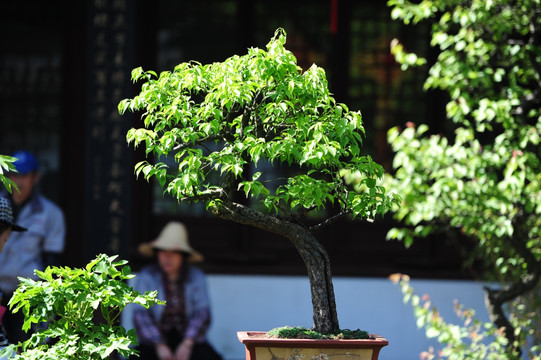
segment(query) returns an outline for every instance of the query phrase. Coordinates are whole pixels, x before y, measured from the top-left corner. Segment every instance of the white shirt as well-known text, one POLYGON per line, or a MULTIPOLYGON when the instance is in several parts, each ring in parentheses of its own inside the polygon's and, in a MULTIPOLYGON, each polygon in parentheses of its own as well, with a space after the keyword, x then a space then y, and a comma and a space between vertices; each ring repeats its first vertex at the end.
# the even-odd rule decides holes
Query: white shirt
POLYGON ((34 269, 43 270, 42 252, 62 253, 65 245, 65 220, 62 210, 50 200, 38 194, 35 195, 24 205, 16 219, 17 224, 29 230, 22 232, 12 232, 6 243, 3 251, 0 255, 0 290, 6 293, 15 291, 19 283, 18 277, 35 278, 34 269))

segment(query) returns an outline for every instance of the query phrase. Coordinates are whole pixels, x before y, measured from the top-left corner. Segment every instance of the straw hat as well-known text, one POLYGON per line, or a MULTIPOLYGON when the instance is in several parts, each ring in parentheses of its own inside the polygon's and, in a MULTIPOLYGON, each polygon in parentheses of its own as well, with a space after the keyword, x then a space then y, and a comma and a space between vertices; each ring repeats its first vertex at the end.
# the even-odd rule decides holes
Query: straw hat
POLYGON ((157 238, 151 242, 141 244, 138 249, 140 253, 146 256, 152 256, 155 250, 164 250, 181 252, 188 254, 188 261, 194 263, 203 261, 203 255, 192 248, 189 243, 188 238, 188 232, 184 224, 177 222, 169 222, 162 230, 157 238))

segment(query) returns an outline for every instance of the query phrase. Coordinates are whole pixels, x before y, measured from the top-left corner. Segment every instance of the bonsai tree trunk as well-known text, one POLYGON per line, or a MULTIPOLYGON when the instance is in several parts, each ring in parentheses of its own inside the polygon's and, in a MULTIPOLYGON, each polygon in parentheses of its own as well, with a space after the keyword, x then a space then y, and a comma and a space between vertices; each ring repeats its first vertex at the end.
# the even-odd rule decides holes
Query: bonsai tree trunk
POLYGON ((306 266, 310 284, 313 309, 313 330, 325 334, 337 332, 339 328, 329 257, 325 249, 307 228, 298 224, 271 215, 265 214, 237 203, 227 202, 221 202, 220 206, 214 206, 211 211, 218 217, 246 225, 250 225, 282 236, 290 240, 301 256, 306 266))

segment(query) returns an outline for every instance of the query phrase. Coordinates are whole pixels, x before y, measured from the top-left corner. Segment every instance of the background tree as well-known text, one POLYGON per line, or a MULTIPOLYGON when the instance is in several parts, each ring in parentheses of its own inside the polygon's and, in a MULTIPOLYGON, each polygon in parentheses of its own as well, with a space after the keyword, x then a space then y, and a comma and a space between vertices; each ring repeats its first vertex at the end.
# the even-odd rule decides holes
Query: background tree
POLYGON ((143 110, 144 128, 130 129, 126 139, 136 145, 144 143, 147 154, 155 155, 156 161, 144 161, 136 165, 135 171, 148 179, 155 177, 165 190, 180 201, 205 202, 210 211, 221 218, 267 230, 289 239, 299 252, 307 268, 312 295, 314 330, 323 333, 331 333, 339 330, 328 254, 313 234, 320 228, 346 215, 370 219, 389 208, 393 200, 376 181, 383 173, 383 168, 361 152, 363 130, 360 112, 349 111, 346 105, 336 103, 329 91, 324 70, 314 65, 305 72, 297 65, 295 56, 285 48, 286 33, 279 29, 265 50, 252 47, 245 56, 233 56, 220 63, 204 65, 194 62, 181 63, 171 72, 163 72, 159 75, 139 68, 132 72, 133 81, 144 81, 139 94, 132 99, 123 100, 119 105, 120 112, 143 110), (344 181, 340 173, 344 168, 360 174, 365 191, 355 193, 344 181))
MULTIPOLYGON (((518 354, 539 319, 539 308, 524 305, 539 303, 539 287, 541 272, 541 125, 541 8, 539 0, 491 0, 420 1, 390 0, 393 18, 402 20, 406 24, 428 21, 432 27, 431 45, 439 49, 439 55, 430 69, 424 88, 444 90, 450 96, 446 108, 448 118, 454 122, 455 132, 448 136, 431 134, 427 126, 410 124, 403 130, 396 128, 389 130, 389 140, 395 152, 394 173, 390 187, 403 197, 402 207, 394 215, 407 226, 389 232, 388 236, 411 244, 413 238, 438 233, 448 237, 457 235, 469 238, 475 247, 472 257, 484 260, 487 280, 499 281, 501 287, 486 288, 487 305, 491 319, 497 328, 503 328, 508 342, 508 356, 512 357, 518 354), (504 304, 508 306, 509 313, 504 312, 504 304)), ((392 50, 404 68, 424 62, 415 55, 406 53, 401 44, 395 40, 392 50)))

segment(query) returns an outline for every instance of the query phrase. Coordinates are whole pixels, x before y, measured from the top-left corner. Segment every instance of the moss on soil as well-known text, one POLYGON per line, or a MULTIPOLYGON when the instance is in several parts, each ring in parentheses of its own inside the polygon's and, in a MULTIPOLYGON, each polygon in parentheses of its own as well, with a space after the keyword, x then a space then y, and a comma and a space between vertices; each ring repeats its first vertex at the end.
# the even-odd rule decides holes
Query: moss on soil
POLYGON ((283 338, 312 339, 369 339, 370 337, 368 333, 359 329, 355 330, 343 329, 337 333, 333 334, 324 334, 320 333, 307 329, 303 327, 292 327, 287 326, 283 327, 275 328, 267 332, 268 337, 283 338))

